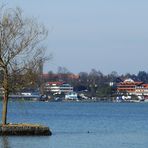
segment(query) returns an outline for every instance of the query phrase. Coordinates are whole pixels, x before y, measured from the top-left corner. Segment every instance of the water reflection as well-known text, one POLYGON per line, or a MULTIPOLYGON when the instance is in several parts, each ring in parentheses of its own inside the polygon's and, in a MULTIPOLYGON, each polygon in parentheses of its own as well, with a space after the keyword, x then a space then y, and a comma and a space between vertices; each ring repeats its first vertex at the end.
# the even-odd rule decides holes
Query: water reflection
POLYGON ((9 142, 9 140, 7 136, 2 136, 1 139, 1 147, 4 148, 11 148, 9 142))

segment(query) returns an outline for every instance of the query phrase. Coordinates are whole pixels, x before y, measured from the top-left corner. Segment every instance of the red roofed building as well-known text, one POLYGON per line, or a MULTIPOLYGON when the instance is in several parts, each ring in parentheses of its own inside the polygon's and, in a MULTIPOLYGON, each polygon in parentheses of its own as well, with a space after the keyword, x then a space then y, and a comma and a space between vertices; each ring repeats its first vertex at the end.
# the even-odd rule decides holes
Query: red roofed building
POLYGON ((59 86, 63 84, 65 82, 60 81, 56 81, 54 82, 47 82, 46 84, 51 86, 51 85, 55 86, 53 85, 59 86))
POLYGON ((131 95, 144 96, 148 96, 148 84, 144 84, 143 82, 138 81, 134 81, 131 79, 126 79, 126 80, 117 84, 117 93, 123 95, 121 94, 131 95))
POLYGON ((137 86, 135 92, 137 95, 141 95, 147 97, 148 95, 148 84, 142 84, 141 86, 137 86))

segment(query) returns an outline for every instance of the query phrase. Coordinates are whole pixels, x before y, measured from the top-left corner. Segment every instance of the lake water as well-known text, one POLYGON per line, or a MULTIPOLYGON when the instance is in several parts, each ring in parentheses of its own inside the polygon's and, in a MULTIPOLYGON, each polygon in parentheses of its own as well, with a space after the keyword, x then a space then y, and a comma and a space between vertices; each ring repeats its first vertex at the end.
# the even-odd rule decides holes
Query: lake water
MULTIPOLYGON (((52 130, 53 134, 52 136, 34 136, 36 137, 28 136, 18 137, 16 136, 0 137, 0 148, 146 148, 148 144, 148 103, 73 103, 57 102, 53 103, 49 102, 9 102, 8 118, 8 122, 17 123, 23 123, 21 122, 30 123, 38 123, 49 126, 52 130)), ((0 102, 0 109, 2 108, 2 104, 0 102)), ((1 113, 0 116, 1 119, 1 113)))

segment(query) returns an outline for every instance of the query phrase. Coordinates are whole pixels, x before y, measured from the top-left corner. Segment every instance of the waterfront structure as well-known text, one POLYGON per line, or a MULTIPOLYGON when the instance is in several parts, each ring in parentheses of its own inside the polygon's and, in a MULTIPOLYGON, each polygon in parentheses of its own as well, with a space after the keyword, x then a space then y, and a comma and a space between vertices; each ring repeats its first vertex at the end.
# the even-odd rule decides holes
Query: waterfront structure
POLYGON ((126 96, 130 95, 129 96, 133 95, 138 96, 142 96, 147 97, 148 95, 148 84, 144 84, 143 82, 139 81, 135 81, 131 79, 128 79, 124 80, 124 81, 117 84, 117 95, 128 95, 126 96))
POLYGON ((60 91, 60 85, 64 84, 62 83, 64 82, 58 82, 54 81, 56 82, 47 82, 45 85, 45 91, 48 93, 59 93, 60 91))
POLYGON ((60 92, 62 93, 66 93, 73 92, 73 87, 69 84, 62 84, 60 87, 60 92))
POLYGON ((45 91, 48 93, 59 94, 64 93, 65 94, 71 92, 73 92, 73 87, 69 84, 65 83, 61 81, 58 81, 54 82, 47 82, 45 85, 45 91))
POLYGON ((76 92, 70 92, 65 95, 65 100, 78 100, 78 96, 76 92))
POLYGON ((33 94, 30 92, 22 92, 21 95, 26 96, 31 96, 33 94))

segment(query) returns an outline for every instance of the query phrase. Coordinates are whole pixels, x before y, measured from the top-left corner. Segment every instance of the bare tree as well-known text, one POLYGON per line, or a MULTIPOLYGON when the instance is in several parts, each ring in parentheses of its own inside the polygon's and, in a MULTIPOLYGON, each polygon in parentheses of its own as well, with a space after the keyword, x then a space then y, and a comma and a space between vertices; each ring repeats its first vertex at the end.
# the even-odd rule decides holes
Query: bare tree
POLYGON ((3 106, 2 111, 2 124, 6 124, 7 122, 7 108, 10 84, 9 85, 9 80, 10 76, 14 69, 20 72, 27 71, 25 70, 30 69, 31 66, 34 67, 38 66, 38 63, 41 58, 43 58, 43 54, 45 50, 45 49, 42 45, 42 41, 46 38, 48 33, 44 26, 40 25, 33 19, 25 18, 22 14, 21 10, 19 8, 13 9, 9 9, 5 7, 1 7, 3 8, 0 8, 0 71, 2 71, 3 75, 2 82, 2 86, 4 90, 3 106))

